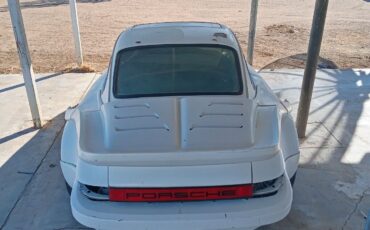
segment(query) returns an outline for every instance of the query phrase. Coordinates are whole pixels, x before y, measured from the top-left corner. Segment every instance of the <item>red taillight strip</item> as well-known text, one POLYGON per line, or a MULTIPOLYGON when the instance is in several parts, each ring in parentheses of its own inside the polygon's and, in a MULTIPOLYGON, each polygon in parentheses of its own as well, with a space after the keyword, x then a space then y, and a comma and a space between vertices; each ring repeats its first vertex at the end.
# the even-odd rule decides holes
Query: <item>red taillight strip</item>
POLYGON ((252 197, 253 193, 253 186, 250 184, 246 185, 224 186, 207 187, 175 188, 109 188, 109 197, 110 201, 138 202, 153 202, 176 201, 188 201, 211 200, 246 198, 252 197))

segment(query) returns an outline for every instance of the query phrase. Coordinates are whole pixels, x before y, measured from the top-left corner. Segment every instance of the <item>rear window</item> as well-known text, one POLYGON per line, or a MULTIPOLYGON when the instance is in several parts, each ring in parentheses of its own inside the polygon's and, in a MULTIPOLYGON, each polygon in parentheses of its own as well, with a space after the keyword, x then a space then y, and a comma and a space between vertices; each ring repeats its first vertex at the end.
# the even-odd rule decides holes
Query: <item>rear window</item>
POLYGON ((189 45, 168 45, 164 46, 152 46, 131 48, 120 51, 117 56, 115 71, 113 90, 115 97, 121 98, 130 97, 157 96, 174 95, 220 95, 241 94, 243 89, 238 58, 235 50, 231 48, 223 46, 189 45))

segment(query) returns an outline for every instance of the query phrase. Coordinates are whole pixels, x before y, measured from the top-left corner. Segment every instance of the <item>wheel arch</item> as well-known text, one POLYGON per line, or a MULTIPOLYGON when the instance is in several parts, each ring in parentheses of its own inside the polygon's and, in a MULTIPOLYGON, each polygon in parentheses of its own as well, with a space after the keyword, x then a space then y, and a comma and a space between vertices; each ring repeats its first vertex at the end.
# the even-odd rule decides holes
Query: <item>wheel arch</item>
POLYGON ((77 133, 75 121, 72 119, 66 122, 63 132, 62 136, 61 145, 61 160, 60 162, 63 175, 67 183, 72 187, 76 177, 76 168, 78 156, 78 135, 77 133))
POLYGON ((300 154, 298 138, 294 121, 290 113, 283 113, 281 116, 281 120, 280 143, 280 147, 284 156, 286 171, 290 179, 295 174, 298 168, 299 154, 300 154))

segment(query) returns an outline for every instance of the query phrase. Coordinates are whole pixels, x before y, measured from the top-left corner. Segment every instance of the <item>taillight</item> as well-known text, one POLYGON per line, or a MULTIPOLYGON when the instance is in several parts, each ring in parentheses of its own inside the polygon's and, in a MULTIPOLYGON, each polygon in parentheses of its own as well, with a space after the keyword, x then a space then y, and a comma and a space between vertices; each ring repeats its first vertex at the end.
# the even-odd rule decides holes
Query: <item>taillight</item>
POLYGON ((252 197, 253 193, 253 187, 250 183, 246 185, 224 186, 202 187, 168 188, 109 188, 109 199, 112 201, 139 202, 153 202, 176 201, 190 201, 211 200, 234 199, 248 198, 252 197))
POLYGON ((253 185, 253 198, 262 197, 270 196, 276 194, 282 185, 283 181, 284 175, 281 176, 272 180, 255 183, 253 185))

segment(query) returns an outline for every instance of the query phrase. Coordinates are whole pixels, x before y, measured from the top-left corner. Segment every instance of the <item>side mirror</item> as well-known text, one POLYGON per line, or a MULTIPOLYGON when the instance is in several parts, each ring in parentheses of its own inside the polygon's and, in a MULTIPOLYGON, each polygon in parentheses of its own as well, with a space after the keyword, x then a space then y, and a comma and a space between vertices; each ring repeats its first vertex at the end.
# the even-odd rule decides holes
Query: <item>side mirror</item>
POLYGON ((280 99, 281 97, 281 91, 277 91, 273 93, 276 95, 275 96, 280 99))
POLYGON ((77 105, 73 107, 68 107, 66 111, 65 112, 65 119, 66 121, 70 120, 72 115, 75 110, 75 109, 77 106, 77 105))
POLYGON ((290 102, 286 99, 283 100, 285 101, 281 101, 281 103, 290 114, 292 111, 292 107, 290 102))

